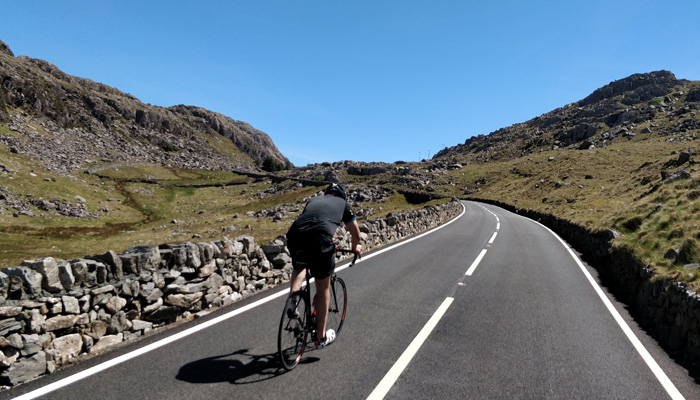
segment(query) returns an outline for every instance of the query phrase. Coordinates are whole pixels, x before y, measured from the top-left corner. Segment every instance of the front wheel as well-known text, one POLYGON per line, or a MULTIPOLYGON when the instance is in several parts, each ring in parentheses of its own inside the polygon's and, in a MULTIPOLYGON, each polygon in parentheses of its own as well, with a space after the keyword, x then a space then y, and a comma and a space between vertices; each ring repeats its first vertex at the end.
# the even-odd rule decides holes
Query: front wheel
POLYGON ((335 277, 331 279, 330 297, 330 301, 327 320, 327 328, 333 329, 336 333, 336 336, 341 331, 344 321, 346 313, 347 301, 347 295, 345 282, 340 277, 335 277))
POLYGON ((299 362, 305 349, 308 338, 308 330, 306 330, 307 304, 302 292, 298 292, 292 294, 286 301, 280 322, 278 336, 278 353, 283 367, 290 372, 299 362))

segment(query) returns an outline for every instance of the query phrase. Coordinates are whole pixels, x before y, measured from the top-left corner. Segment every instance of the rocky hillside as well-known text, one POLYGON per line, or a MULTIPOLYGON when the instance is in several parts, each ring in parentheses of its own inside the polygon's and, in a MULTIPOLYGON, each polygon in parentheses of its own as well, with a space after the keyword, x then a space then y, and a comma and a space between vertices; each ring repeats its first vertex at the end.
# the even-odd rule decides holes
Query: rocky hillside
POLYGON ((291 163, 280 153, 268 135, 243 122, 201 108, 181 105, 166 108, 144 104, 135 97, 103 84, 65 74, 49 62, 24 56, 16 57, 6 44, 0 40, 0 143, 12 151, 38 161, 48 169, 64 175, 110 163, 123 163, 129 165, 144 163, 192 169, 217 170, 255 170, 263 166, 277 169, 290 167, 291 163))
POLYGON ((644 74, 635 74, 602 87, 584 99, 549 112, 526 122, 500 129, 487 135, 480 135, 467 139, 464 144, 444 149, 434 156, 434 160, 442 159, 457 155, 466 156, 466 161, 482 163, 490 161, 507 161, 542 151, 561 148, 589 149, 606 146, 617 140, 634 137, 639 134, 653 134, 669 137, 681 135, 678 139, 683 140, 683 135, 700 129, 700 120, 696 115, 700 105, 700 85, 696 82, 678 79, 670 71, 658 71, 644 74))

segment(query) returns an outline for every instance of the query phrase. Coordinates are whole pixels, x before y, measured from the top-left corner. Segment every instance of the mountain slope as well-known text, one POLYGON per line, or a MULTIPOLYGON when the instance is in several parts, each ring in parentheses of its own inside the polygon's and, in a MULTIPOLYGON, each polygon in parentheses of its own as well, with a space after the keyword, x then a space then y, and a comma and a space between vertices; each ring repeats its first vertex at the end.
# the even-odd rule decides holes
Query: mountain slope
POLYGON ((604 147, 617 140, 652 133, 661 136, 669 136, 700 130, 700 122, 695 114, 700 100, 700 85, 696 82, 677 79, 670 71, 658 71, 645 74, 637 74, 611 83, 595 91, 584 99, 549 112, 526 122, 500 129, 487 135, 480 135, 467 139, 464 144, 444 149, 433 156, 434 161, 459 154, 469 162, 505 161, 547 150, 575 146, 579 148, 604 147))
POLYGON ((266 162, 286 167, 292 165, 278 150, 268 135, 243 122, 201 108, 182 105, 166 108, 144 104, 135 97, 108 86, 86 79, 67 75, 48 62, 23 56, 16 57, 5 43, 0 41, 0 142, 16 153, 25 155, 42 163, 47 169, 63 174, 71 174, 80 169, 112 163, 136 164, 145 163, 192 169, 225 170, 229 169, 255 170, 266 162))

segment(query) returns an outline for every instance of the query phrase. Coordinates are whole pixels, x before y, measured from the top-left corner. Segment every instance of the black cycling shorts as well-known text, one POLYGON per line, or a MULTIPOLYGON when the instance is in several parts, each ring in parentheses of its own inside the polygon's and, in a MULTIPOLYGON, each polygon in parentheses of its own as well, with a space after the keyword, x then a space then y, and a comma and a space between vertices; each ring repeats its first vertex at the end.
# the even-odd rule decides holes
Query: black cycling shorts
POLYGON ((295 270, 299 271, 305 268, 309 270, 312 276, 317 279, 324 279, 329 276, 334 272, 336 264, 335 263, 335 256, 334 252, 328 252, 324 253, 317 253, 313 255, 301 257, 292 255, 292 263, 295 270))
POLYGON ((288 244, 288 248, 292 257, 292 263, 295 270, 299 270, 308 268, 312 276, 317 279, 324 279, 333 273, 335 268, 335 254, 334 250, 333 237, 322 230, 311 230, 300 232, 290 229, 287 235, 288 244))

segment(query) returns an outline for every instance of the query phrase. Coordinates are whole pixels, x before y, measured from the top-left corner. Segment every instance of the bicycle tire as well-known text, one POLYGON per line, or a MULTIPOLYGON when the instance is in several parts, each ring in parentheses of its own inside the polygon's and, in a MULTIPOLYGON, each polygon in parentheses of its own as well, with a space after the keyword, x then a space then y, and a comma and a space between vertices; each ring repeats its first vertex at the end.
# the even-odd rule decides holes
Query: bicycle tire
POLYGON ((308 306, 305 297, 301 291, 293 294, 286 301, 280 322, 278 334, 278 354, 283 367, 288 371, 294 369, 301 359, 307 343, 309 339, 309 332, 306 328, 308 310, 308 306), (290 303, 295 306, 289 307, 290 303))
POLYGON ((347 306, 347 294, 345 282, 340 277, 335 277, 331 279, 330 300, 327 322, 327 328, 332 329, 336 332, 337 336, 343 327, 347 306))

